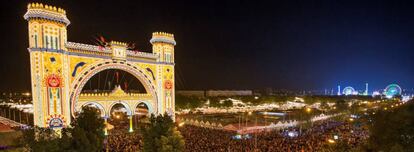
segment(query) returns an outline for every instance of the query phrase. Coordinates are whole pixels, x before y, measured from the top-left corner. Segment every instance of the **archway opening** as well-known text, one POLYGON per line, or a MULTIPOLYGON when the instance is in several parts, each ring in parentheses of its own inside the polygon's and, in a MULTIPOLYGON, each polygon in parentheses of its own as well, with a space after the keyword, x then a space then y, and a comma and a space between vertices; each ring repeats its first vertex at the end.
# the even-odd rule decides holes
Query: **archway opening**
POLYGON ((124 104, 121 103, 117 103, 113 105, 110 110, 108 123, 113 126, 113 129, 118 130, 128 130, 129 124, 129 117, 131 112, 129 110, 124 104))
POLYGON ((81 93, 108 93, 112 91, 118 86, 120 86, 123 91, 129 93, 147 93, 146 89, 145 88, 141 82, 133 75, 123 70, 115 69, 107 69, 97 73, 89 79, 83 87, 81 93))
POLYGON ((145 123, 149 121, 148 120, 150 114, 150 110, 147 104, 143 102, 140 103, 135 107, 133 119, 134 119, 135 126, 139 126, 141 123, 145 123))
POLYGON ((96 110, 98 114, 99 115, 103 117, 106 115, 104 110, 103 107, 98 105, 99 104, 93 103, 88 103, 82 106, 83 107, 91 107, 95 109, 96 109, 96 110))
POLYGON ((149 114, 149 108, 146 103, 140 102, 142 103, 139 103, 135 109, 135 115, 141 117, 147 117, 149 114))

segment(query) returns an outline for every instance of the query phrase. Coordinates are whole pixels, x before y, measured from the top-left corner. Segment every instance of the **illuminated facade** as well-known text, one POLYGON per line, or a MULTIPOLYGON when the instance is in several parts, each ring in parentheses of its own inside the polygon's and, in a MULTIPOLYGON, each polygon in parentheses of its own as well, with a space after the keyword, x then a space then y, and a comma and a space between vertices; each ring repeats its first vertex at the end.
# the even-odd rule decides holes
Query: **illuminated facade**
MULTIPOLYGON (((121 103, 128 109, 135 109, 139 103, 146 103, 151 113, 158 114, 168 113, 174 117, 175 98, 174 75, 174 47, 176 43, 172 34, 161 32, 157 32, 153 33, 150 42, 153 48, 152 53, 139 52, 128 50, 126 43, 113 41, 106 46, 99 46, 70 42, 67 41, 67 26, 71 23, 66 16, 66 11, 60 8, 36 3, 30 3, 24 17, 28 22, 29 45, 28 50, 30 54, 32 93, 34 109, 34 125, 42 127, 54 127, 59 128, 69 125, 72 119, 82 106, 89 104, 98 105, 104 112, 102 116, 108 118, 109 113, 108 109, 116 103, 121 103), (82 88, 89 79, 97 73, 107 69, 116 69, 125 71, 135 76, 144 85, 147 94, 128 94, 117 88, 111 93, 95 94, 81 94, 82 88)), ((135 110, 129 110, 128 115, 134 115, 135 110)))

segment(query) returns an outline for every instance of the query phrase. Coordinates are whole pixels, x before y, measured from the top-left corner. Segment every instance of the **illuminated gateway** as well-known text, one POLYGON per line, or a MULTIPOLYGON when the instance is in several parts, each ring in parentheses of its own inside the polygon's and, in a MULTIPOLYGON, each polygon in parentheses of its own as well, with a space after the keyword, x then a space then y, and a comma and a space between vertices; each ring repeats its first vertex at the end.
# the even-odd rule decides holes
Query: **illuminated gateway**
POLYGON ((75 114, 81 110, 82 106, 89 105, 93 105, 99 108, 103 117, 107 120, 110 110, 114 104, 121 104, 125 106, 131 122, 131 118, 138 104, 145 103, 150 113, 159 114, 167 113, 174 116, 175 99, 174 82, 174 47, 176 43, 172 34, 157 32, 153 33, 150 42, 153 48, 152 53, 147 53, 128 50, 126 43, 113 41, 106 46, 98 46, 71 42, 67 41, 67 27, 70 23, 66 15, 66 11, 60 8, 36 3, 30 3, 24 17, 28 22, 29 45, 28 50, 30 54, 31 76, 34 111, 34 125, 44 127, 61 128, 69 125, 75 114), (126 93, 121 88, 117 88, 109 93, 94 93, 86 94, 81 92, 86 82, 97 73, 108 69, 112 69, 121 70, 130 73, 140 81, 145 89, 146 93, 126 93))

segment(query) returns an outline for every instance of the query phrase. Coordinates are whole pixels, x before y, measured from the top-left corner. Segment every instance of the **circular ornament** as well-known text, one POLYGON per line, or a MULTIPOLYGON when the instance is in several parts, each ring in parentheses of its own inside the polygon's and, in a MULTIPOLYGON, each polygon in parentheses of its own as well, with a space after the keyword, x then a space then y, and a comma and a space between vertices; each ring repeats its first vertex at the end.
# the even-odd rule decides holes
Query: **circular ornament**
POLYGON ((53 74, 51 74, 47 79, 47 85, 50 87, 59 87, 61 84, 61 80, 57 75, 53 74))
POLYGON ((164 88, 167 89, 172 89, 173 85, 171 80, 166 80, 164 83, 164 88))

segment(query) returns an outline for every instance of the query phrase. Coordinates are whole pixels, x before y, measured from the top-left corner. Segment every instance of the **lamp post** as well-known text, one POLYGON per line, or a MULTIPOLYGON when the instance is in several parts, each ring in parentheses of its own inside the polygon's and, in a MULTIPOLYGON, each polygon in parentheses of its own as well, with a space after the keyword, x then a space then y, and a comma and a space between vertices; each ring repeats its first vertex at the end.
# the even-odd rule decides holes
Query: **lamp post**
POLYGON ((9 116, 8 114, 9 117, 7 118, 12 119, 11 112, 11 107, 10 105, 8 109, 9 111, 9 116))
MULTIPOLYGON (((255 144, 254 142, 255 146, 255 152, 257 149, 257 132, 256 130, 255 137, 255 144)), ((255 116, 255 129, 258 129, 256 128, 257 126, 257 116, 255 116)))
POLYGON ((240 130, 241 126, 241 115, 238 116, 239 120, 239 125, 238 129, 240 130))
POLYGON ((22 111, 19 109, 19 123, 22 123, 21 120, 22 111))
MULTIPOLYGON (((300 112, 300 122, 303 122, 303 118, 302 115, 303 115, 301 110, 300 112)), ((302 135, 302 127, 303 123, 300 123, 299 128, 300 126, 300 135, 302 135)))
MULTIPOLYGON (((251 116, 252 114, 252 112, 250 110, 248 113, 248 116, 251 116)), ((247 128, 247 123, 248 119, 247 118, 249 117, 246 117, 246 126, 247 128)))
POLYGON ((25 113, 26 117, 26 121, 28 125, 30 124, 29 120, 28 113, 25 113))
POLYGON ((17 110, 13 109, 13 120, 16 121, 16 111, 17 110))
POLYGON ((308 107, 305 109, 308 114, 310 117, 309 117, 311 124, 311 130, 313 126, 313 123, 310 113, 311 115, 312 109, 308 107))

